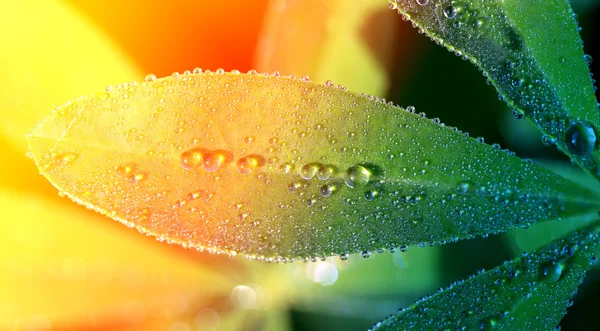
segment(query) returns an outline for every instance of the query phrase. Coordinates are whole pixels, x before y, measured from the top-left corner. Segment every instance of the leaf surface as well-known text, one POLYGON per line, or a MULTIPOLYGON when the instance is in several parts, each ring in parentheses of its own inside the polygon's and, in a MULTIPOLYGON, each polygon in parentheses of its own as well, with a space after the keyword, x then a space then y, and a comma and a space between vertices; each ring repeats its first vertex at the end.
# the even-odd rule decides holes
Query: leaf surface
POLYGON ((545 141, 553 143, 588 171, 600 177, 598 166, 600 155, 596 145, 597 129, 600 124, 600 115, 587 62, 592 61, 584 52, 575 16, 567 0, 539 0, 527 1, 513 0, 495 1, 473 0, 390 0, 390 6, 397 10, 438 43, 445 45, 448 49, 476 64, 512 108, 517 116, 526 116, 546 135, 545 141))
POLYGON ((370 97, 362 96, 341 89, 290 78, 232 73, 200 73, 172 77, 116 88, 74 101, 58 109, 29 135, 31 151, 42 174, 65 194, 74 200, 146 233, 191 247, 235 254, 241 252, 256 258, 308 258, 467 238, 529 225, 537 221, 596 210, 598 206, 596 194, 544 169, 426 118, 370 97))
POLYGON ((455 283, 446 289, 420 301, 377 324, 373 329, 378 331, 391 330, 516 330, 554 330, 566 312, 572 298, 590 266, 596 262, 595 256, 598 252, 600 227, 597 221, 592 225, 567 235, 530 254, 525 253, 522 257, 506 263, 489 271, 455 283))

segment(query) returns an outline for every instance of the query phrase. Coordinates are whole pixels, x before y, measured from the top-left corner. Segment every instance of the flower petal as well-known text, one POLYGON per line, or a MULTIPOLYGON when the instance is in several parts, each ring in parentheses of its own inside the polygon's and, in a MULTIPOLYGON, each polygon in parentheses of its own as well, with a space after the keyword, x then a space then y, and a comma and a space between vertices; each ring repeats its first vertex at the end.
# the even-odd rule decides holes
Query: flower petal
POLYGON ((182 251, 141 236, 100 217, 95 219, 85 210, 74 207, 70 209, 55 203, 40 200, 38 196, 22 194, 0 190, 0 216, 4 221, 1 237, 0 272, 0 330, 13 326, 41 322, 67 327, 93 325, 115 325, 140 323, 146 319, 175 317, 182 314, 190 314, 187 310, 205 306, 228 296, 233 286, 229 279, 235 275, 235 261, 203 255, 201 260, 190 258, 182 251))
POLYGON ((0 36, 0 44, 4 48, 0 55, 0 75, 3 79, 0 85, 0 111, 2 138, 8 140, 19 151, 25 154, 26 148, 25 135, 35 123, 39 122, 49 110, 71 98, 104 88, 108 84, 139 79, 141 74, 132 62, 104 35, 82 15, 74 9, 57 0, 23 0, 19 1, 3 1, 0 5, 0 30, 4 31, 0 36))
POLYGON ((402 31, 398 20, 389 9, 386 1, 370 0, 308 0, 304 1, 272 0, 267 14, 255 60, 258 71, 264 72, 279 71, 283 74, 293 74, 299 76, 308 75, 318 83, 328 79, 346 86, 351 90, 379 96, 385 96, 391 79, 388 75, 391 66, 399 60, 395 57, 396 39, 402 31))

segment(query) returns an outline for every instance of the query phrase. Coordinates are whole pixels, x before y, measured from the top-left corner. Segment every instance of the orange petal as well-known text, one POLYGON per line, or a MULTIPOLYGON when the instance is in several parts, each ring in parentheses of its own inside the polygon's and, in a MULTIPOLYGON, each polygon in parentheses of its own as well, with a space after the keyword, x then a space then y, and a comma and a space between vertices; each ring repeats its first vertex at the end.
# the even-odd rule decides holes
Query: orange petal
POLYGON ((22 0, 18 1, 3 1, 0 5, 0 30, 5 32, 0 34, 0 44, 3 50, 0 54, 0 90, 0 109, 2 136, 21 153, 26 152, 26 143, 24 135, 56 105, 74 97, 102 89, 107 85, 141 78, 141 74, 134 65, 109 39, 76 10, 57 0, 22 0))
POLYGON ((209 306, 221 297, 227 298, 234 285, 228 280, 236 274, 232 261, 209 263, 213 257, 205 257, 201 260, 191 258, 177 249, 142 236, 101 217, 92 218, 86 210, 77 207, 69 208, 39 199, 36 195, 16 193, 0 190, 0 216, 3 221, 3 229, 0 233, 0 265, 2 269, 0 273, 0 330, 9 329, 13 326, 47 325, 82 328, 88 326, 132 325, 150 319, 174 318, 182 314, 190 314, 189 310, 209 306))
POLYGON ((386 1, 374 0, 308 0, 304 1, 282 0, 272 0, 267 14, 255 60, 257 70, 268 72, 273 71, 300 76, 308 75, 317 82, 332 80, 347 87, 351 90, 379 96, 385 96, 390 82, 389 72, 392 65, 397 59, 395 53, 397 38, 400 32, 398 15, 389 9, 386 1))
POLYGON ((174 71, 190 70, 196 66, 214 70, 220 67, 227 69, 249 70, 256 45, 261 21, 268 0, 234 1, 208 0, 185 1, 109 0, 100 1, 94 0, 66 0, 76 6, 104 31, 146 71, 162 76, 170 74, 174 71))

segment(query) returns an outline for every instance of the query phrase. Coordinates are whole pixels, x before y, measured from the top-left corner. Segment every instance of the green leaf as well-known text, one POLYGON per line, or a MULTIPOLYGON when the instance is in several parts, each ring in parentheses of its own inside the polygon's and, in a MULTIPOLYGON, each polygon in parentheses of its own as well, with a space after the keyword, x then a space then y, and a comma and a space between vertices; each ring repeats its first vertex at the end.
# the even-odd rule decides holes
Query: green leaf
POLYGON ((464 281, 456 282, 446 289, 420 301, 379 323, 373 328, 378 331, 393 330, 526 330, 554 330, 562 318, 586 272, 596 261, 594 255, 598 252, 600 223, 596 221, 593 225, 570 234, 547 245, 534 253, 528 254, 464 281))
POLYGON ((538 221, 597 210, 599 201, 596 194, 544 169, 443 125, 371 97, 361 96, 342 89, 284 77, 217 72, 180 75, 138 84, 130 84, 74 101, 56 110, 28 136, 32 154, 41 172, 66 196, 145 233, 190 247, 234 254, 243 253, 252 258, 291 259, 318 257, 410 245, 450 241, 528 226, 538 221))
POLYGON ((559 148, 588 171, 598 177, 600 157, 596 142, 597 128, 600 123, 600 114, 587 64, 573 11, 567 0, 539 0, 525 1, 515 0, 495 1, 455 0, 451 1, 429 0, 390 0, 390 7, 395 8, 434 40, 479 66, 487 77, 517 114, 523 114, 545 134, 547 142, 556 143, 559 148))

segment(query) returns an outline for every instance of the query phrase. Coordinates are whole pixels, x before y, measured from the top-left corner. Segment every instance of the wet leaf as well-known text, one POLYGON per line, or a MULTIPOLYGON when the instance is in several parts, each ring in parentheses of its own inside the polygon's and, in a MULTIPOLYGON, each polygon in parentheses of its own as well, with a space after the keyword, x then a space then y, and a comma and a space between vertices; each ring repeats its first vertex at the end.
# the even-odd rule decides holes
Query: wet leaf
POLYGON ((470 60, 480 68, 510 106, 515 109, 514 115, 528 117, 545 135, 545 141, 555 144, 590 173, 600 177, 598 166, 600 155, 596 145, 596 128, 600 123, 600 115, 587 63, 592 59, 584 53, 574 13, 567 0, 548 0, 520 1, 516 0, 494 1, 455 0, 451 1, 425 0, 390 0, 390 7, 395 8, 433 39, 458 55, 470 60))
POLYGON ((598 198, 594 193, 544 169, 426 118, 375 99, 330 86, 281 77, 218 72, 182 75, 116 88, 74 101, 56 110, 29 135, 31 151, 42 174, 73 200, 146 233, 190 247, 234 254, 241 252, 252 258, 306 258, 365 251, 431 242, 444 242, 527 226, 537 221, 596 210, 598 198))
POLYGON ((586 272, 597 259, 593 256, 598 253, 600 224, 596 221, 594 224, 550 243, 534 253, 528 254, 464 281, 457 282, 430 297, 425 298, 397 314, 375 325, 374 330, 507 330, 554 330, 562 318, 586 272))

